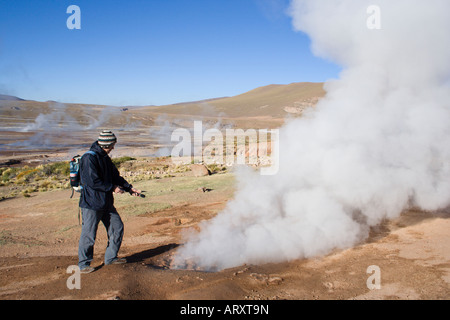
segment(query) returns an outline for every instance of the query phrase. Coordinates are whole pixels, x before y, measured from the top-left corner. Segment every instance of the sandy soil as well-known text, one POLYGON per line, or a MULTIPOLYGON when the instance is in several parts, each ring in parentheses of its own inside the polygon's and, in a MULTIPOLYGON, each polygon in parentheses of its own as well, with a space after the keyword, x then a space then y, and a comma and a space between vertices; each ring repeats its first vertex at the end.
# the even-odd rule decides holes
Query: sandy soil
MULTIPOLYGON (((21 197, 0 201, 0 300, 23 299, 123 299, 212 300, 350 299, 450 299, 450 210, 432 213, 409 211, 396 220, 387 222, 373 229, 369 239, 354 248, 334 252, 324 257, 273 264, 243 266, 214 273, 188 270, 173 270, 169 268, 170 259, 181 242, 181 230, 197 226, 200 221, 211 218, 221 210, 232 196, 232 190, 212 190, 208 192, 177 193, 159 196, 173 201, 171 208, 135 215, 128 215, 119 208, 125 224, 125 236, 120 255, 129 259, 126 265, 103 266, 102 259, 107 240, 104 228, 99 226, 93 266, 97 268, 95 272, 81 276, 81 290, 69 290, 66 283, 70 275, 66 271, 69 266, 77 264, 77 246, 81 228, 78 224, 77 211, 77 199, 69 199, 70 191, 55 191, 35 194, 27 199, 21 197), (368 267, 374 265, 380 268, 381 289, 368 290, 367 281, 372 274, 367 273, 368 267)), ((155 196, 151 202, 163 199, 155 196)))

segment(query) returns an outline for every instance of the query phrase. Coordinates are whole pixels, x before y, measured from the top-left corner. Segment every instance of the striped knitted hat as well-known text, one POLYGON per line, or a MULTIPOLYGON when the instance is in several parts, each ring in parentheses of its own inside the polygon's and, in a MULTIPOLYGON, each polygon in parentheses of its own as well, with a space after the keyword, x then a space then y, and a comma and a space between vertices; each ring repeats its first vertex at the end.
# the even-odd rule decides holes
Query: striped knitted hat
POLYGON ((102 147, 107 147, 117 142, 117 139, 113 132, 109 130, 103 130, 98 138, 98 144, 102 147))

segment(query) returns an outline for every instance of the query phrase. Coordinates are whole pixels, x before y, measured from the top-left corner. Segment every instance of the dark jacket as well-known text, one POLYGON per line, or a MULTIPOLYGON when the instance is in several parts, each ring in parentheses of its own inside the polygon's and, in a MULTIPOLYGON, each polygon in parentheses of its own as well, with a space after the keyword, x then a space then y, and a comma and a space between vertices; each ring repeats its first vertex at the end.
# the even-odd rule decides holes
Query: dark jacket
POLYGON ((87 153, 82 157, 80 164, 80 180, 82 187, 79 205, 80 207, 95 210, 112 210, 114 203, 113 191, 115 186, 120 186, 127 192, 131 190, 132 186, 125 179, 121 177, 118 170, 107 153, 96 142, 92 145, 90 150, 95 152, 95 155, 87 153))

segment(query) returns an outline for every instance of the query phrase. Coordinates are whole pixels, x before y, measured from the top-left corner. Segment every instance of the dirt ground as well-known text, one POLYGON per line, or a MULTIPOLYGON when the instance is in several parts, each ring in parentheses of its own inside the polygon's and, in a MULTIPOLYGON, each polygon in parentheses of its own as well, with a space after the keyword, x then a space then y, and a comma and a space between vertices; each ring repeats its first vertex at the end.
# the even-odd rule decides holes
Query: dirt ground
MULTIPOLYGON (((223 209, 233 195, 234 189, 232 173, 226 173, 197 178, 183 176, 133 183, 136 187, 147 191, 147 198, 143 199, 125 195, 116 197, 116 206, 125 224, 125 233, 120 256, 127 258, 128 264, 104 266, 102 260, 108 238, 103 227, 99 226, 93 264, 95 272, 81 276, 81 289, 69 289, 66 282, 72 275, 67 268, 78 263, 78 242, 81 230, 78 220, 78 197, 70 199, 70 190, 36 192, 25 198, 20 194, 14 198, 0 200, 0 300, 259 300, 409 300, 450 299, 450 208, 437 212, 407 211, 395 220, 385 222, 371 231, 369 239, 353 248, 345 250, 337 250, 323 257, 262 265, 246 265, 213 273, 198 271, 169 269, 171 258, 182 243, 182 230, 196 228, 201 221, 211 218, 223 209), (368 289, 374 276, 379 276, 379 289, 368 289), (371 273, 371 266, 377 266, 375 273, 371 273)), ((55 161, 68 161, 69 157, 89 147, 99 131, 83 130, 79 132, 70 130, 71 122, 63 123, 57 127, 28 132, 23 128, 38 123, 34 120, 41 113, 48 114, 49 120, 62 112, 70 112, 72 118, 86 126, 94 119, 99 119, 99 108, 80 108, 74 105, 62 108, 46 103, 12 101, 3 103, 0 164, 13 166, 20 159, 20 165, 34 166, 55 161)), ((120 146, 113 152, 123 155, 136 157, 153 155, 161 142, 150 134, 150 129, 163 132, 159 119, 162 114, 129 110, 125 118, 123 112, 108 121, 109 128, 122 127, 132 124, 133 129, 118 131, 120 146)), ((261 117, 249 118, 242 114, 242 103, 238 100, 232 120, 236 128, 278 128, 285 118, 261 117)), ((192 127, 192 109, 186 109, 183 116, 178 114, 174 127, 184 125, 188 128, 192 127)), ((255 103, 259 115, 262 107, 267 115, 274 114, 274 107, 255 103)), ((215 115, 210 119, 204 116, 205 126, 209 120, 212 126, 229 119, 222 117, 220 122, 215 115)), ((296 97, 300 103, 305 98, 296 97)), ((296 108, 303 104, 293 103, 296 108)))
POLYGON ((432 213, 409 210, 396 220, 388 221, 372 230, 369 239, 354 248, 336 251, 324 257, 273 264, 242 266, 213 273, 189 270, 173 270, 169 268, 171 257, 182 243, 181 230, 196 227, 201 220, 209 219, 219 212, 233 196, 232 173, 196 178, 170 178, 149 182, 142 182, 138 187, 149 188, 146 200, 123 196, 115 201, 125 225, 125 234, 120 256, 127 258, 128 263, 123 265, 103 266, 102 259, 107 241, 106 232, 100 224, 95 248, 94 273, 81 275, 81 289, 69 289, 66 282, 72 274, 67 273, 67 267, 77 264, 77 249, 81 227, 78 223, 78 198, 69 200, 70 190, 37 193, 28 198, 20 197, 0 201, 0 300, 46 300, 50 299, 65 300, 260 300, 302 300, 389 299, 450 299, 450 209, 432 213), (379 266, 380 289, 369 290, 367 283, 373 283, 369 266, 379 266), (132 205, 134 214, 128 214, 132 205), (198 186, 207 186, 199 190, 198 186))

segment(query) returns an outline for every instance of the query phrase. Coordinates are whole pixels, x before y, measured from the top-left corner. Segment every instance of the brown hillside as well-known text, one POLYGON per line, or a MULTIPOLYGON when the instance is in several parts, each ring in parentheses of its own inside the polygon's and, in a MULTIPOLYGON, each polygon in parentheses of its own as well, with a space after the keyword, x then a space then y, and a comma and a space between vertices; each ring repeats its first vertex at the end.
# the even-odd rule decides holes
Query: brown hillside
POLYGON ((210 115, 214 114, 229 118, 252 117, 262 117, 283 118, 289 113, 299 113, 301 108, 308 106, 315 105, 319 98, 323 97, 325 94, 323 87, 323 83, 294 83, 287 85, 270 85, 258 88, 236 96, 195 102, 153 107, 147 107, 140 110, 143 111, 183 115, 210 115), (296 110, 299 112, 291 112, 296 110))

